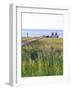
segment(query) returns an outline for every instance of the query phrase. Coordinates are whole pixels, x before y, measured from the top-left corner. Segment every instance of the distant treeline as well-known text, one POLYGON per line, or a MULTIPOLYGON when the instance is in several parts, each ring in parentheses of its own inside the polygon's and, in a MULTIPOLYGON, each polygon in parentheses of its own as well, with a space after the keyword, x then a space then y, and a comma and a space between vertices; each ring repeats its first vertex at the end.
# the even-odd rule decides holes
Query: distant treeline
POLYGON ((54 33, 52 31, 51 36, 47 35, 44 37, 51 38, 59 38, 59 36, 56 31, 56 33, 54 33))
MULTIPOLYGON (((45 35, 34 37, 33 38, 38 38, 42 37, 51 38, 59 38, 59 36, 56 31, 55 33, 53 32, 52 31, 51 35, 45 35)), ((27 37, 22 37, 23 38, 28 38, 29 37, 30 38, 31 37, 32 39, 31 35, 30 37, 28 32, 27 34, 27 37)))

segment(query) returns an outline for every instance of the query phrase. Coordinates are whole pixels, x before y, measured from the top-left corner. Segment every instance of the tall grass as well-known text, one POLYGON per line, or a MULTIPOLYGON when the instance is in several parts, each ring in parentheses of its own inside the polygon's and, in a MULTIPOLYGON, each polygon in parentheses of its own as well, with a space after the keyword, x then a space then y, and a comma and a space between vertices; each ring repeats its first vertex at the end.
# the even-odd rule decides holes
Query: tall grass
POLYGON ((44 76, 59 75, 63 75, 63 40, 59 38, 53 39, 55 38, 51 39, 46 38, 35 42, 28 46, 22 47, 21 50, 22 51, 21 56, 22 60, 21 58, 21 75, 22 77, 33 76, 44 76))

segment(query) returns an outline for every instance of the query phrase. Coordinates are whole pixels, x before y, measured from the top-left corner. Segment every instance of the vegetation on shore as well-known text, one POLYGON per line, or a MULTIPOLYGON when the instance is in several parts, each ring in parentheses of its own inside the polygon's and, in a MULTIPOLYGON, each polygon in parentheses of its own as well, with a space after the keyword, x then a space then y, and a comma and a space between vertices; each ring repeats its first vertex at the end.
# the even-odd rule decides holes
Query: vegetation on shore
MULTIPOLYGON (((23 77, 38 76, 46 76, 59 75, 63 75, 63 38, 44 38, 42 39, 41 39, 35 42, 30 44, 31 45, 21 47, 21 76, 23 77)), ((26 38, 27 42, 29 40, 31 40, 31 38, 29 39, 26 38)))

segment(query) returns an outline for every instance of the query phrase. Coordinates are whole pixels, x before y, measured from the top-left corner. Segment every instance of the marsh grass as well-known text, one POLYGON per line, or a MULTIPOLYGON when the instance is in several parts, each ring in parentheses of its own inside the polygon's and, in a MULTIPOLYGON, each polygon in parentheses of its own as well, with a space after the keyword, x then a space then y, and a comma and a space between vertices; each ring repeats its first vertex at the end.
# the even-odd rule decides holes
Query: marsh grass
POLYGON ((61 38, 46 38, 39 40, 35 42, 28 46, 22 47, 21 50, 22 51, 21 56, 22 60, 21 58, 21 75, 22 77, 37 76, 46 76, 59 75, 63 75, 63 39, 61 38))

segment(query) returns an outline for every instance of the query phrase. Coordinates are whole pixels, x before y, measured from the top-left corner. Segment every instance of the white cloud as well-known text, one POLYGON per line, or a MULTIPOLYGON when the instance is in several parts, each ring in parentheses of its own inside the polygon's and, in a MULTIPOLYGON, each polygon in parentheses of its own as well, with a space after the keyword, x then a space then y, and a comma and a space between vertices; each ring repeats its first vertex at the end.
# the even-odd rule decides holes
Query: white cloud
POLYGON ((26 13, 22 13, 22 29, 58 29, 63 30, 64 24, 64 19, 63 15, 55 15, 41 14, 32 14, 26 13))

